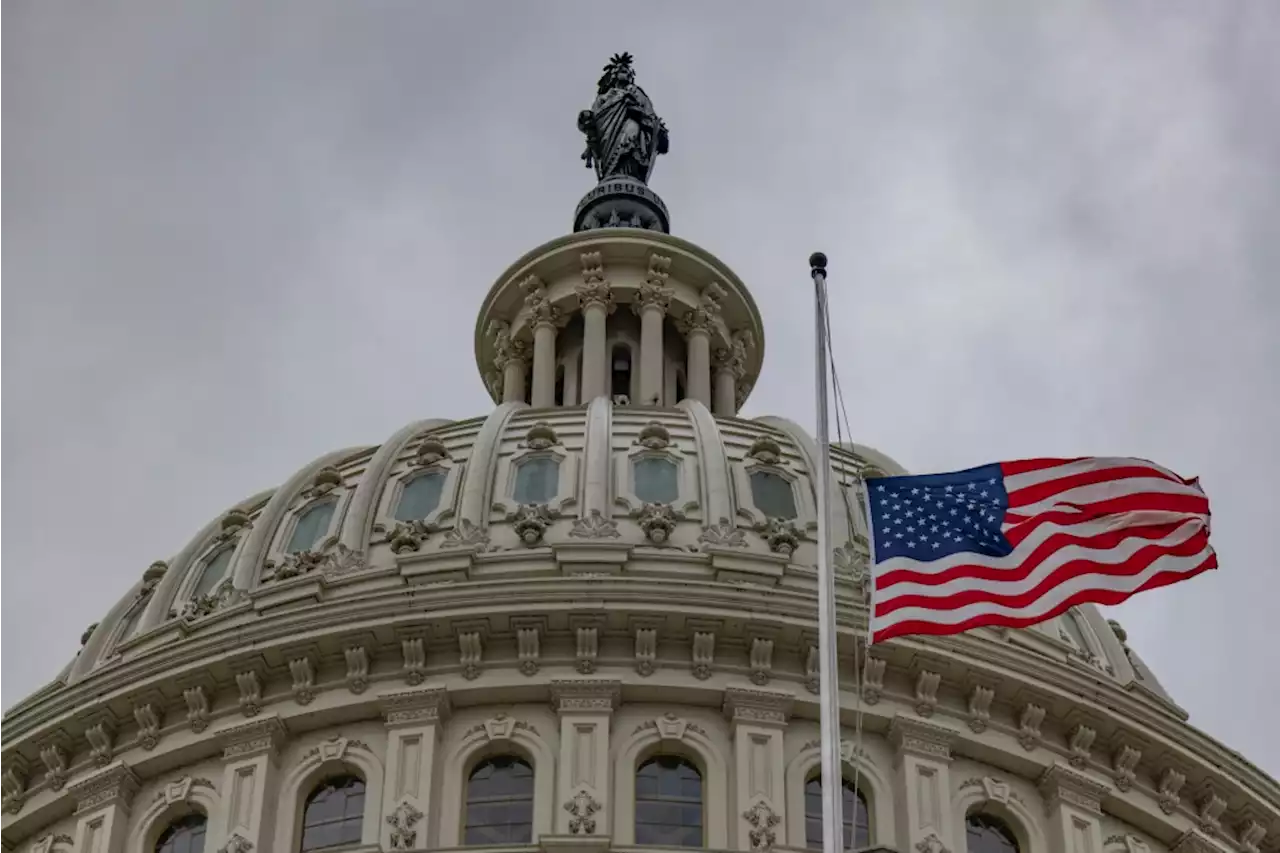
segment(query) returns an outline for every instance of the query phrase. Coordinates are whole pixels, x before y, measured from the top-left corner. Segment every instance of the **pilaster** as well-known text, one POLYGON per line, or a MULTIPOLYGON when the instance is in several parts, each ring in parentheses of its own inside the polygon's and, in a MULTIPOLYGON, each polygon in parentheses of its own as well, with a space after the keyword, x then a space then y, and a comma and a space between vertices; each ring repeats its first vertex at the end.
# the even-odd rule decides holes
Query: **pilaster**
POLYGON ((223 746, 224 772, 221 792, 224 805, 224 820, 221 827, 211 823, 211 832, 205 843, 209 849, 220 850, 237 842, 242 849, 258 851, 269 849, 274 834, 277 806, 274 799, 278 785, 278 753, 288 734, 286 727, 277 714, 224 730, 218 736, 223 746))
POLYGON ((899 848, 906 850, 914 849, 926 853, 958 853, 965 849, 964 839, 954 838, 956 825, 951 810, 949 770, 952 758, 951 749, 957 733, 942 726, 896 715, 890 723, 889 736, 896 749, 896 775, 894 796, 897 806, 899 848))
POLYGON ((1044 799, 1049 825, 1047 830, 1052 853, 1102 853, 1103 839, 1101 824, 1101 799, 1111 792, 1110 786, 1062 764, 1055 763, 1041 775, 1038 785, 1044 799))
POLYGON ((771 848, 781 839, 785 844, 786 808, 784 734, 790 717, 794 697, 790 693, 731 687, 725 689, 723 709, 730 722, 736 772, 734 781, 736 840, 735 850, 754 851, 771 848))
POLYGON ((560 720, 560 749, 555 832, 557 836, 595 836, 607 838, 610 834, 610 817, 613 811, 610 799, 609 769, 611 715, 621 696, 621 681, 605 679, 567 679, 551 681, 552 702, 560 720))
POLYGON ((388 733, 384 783, 384 801, 388 807, 388 817, 382 822, 380 842, 384 850, 426 850, 437 835, 435 816, 430 810, 434 797, 436 759, 442 724, 449 715, 450 705, 446 689, 438 687, 394 693, 381 697, 380 705, 388 733))
POLYGON ((76 804, 77 827, 75 833, 77 850, 86 853, 124 853, 131 802, 139 787, 138 777, 127 764, 120 762, 73 786, 70 793, 76 804))

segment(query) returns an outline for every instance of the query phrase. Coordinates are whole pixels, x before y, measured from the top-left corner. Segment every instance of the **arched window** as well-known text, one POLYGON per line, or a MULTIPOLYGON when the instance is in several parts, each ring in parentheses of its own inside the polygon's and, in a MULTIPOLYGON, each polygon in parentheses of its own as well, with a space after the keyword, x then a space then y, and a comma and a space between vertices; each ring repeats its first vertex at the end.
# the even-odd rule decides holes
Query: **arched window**
POLYGON ((750 475, 750 482, 753 504, 767 517, 786 520, 795 519, 798 514, 796 508, 794 491, 790 481, 778 474, 767 471, 753 471, 750 475))
POLYGON ((328 531, 329 525, 336 507, 336 501, 327 500, 312 505, 303 511, 297 518, 286 551, 292 553, 309 550, 318 545, 328 531))
POLYGON ((703 787, 701 774, 692 763, 681 757, 669 755, 659 755, 643 763, 637 772, 635 802, 635 840, 637 844, 685 847, 703 847, 703 787))
POLYGON ((1005 822, 996 817, 976 812, 966 817, 966 837, 967 853, 1019 853, 1019 845, 1013 832, 1005 822))
POLYGON ((403 485, 393 517, 399 521, 410 521, 424 519, 439 506, 446 477, 443 472, 435 471, 416 476, 403 485))
POLYGON ((203 814, 189 814, 170 823, 158 838, 154 848, 155 853, 204 853, 207 820, 203 814))
POLYGON ((191 598, 199 598, 209 593, 225 576, 230 563, 233 552, 233 547, 225 547, 205 562, 191 594, 191 598))
POLYGON ((467 783, 464 831, 464 845, 528 844, 532 840, 534 783, 533 767, 519 757, 505 755, 490 758, 481 762, 472 772, 467 783))
MULTIPOLYGON (((842 794, 842 816, 843 822, 842 849, 861 849, 870 846, 870 825, 866 798, 860 785, 855 798, 852 780, 844 779, 842 794)), ((805 820, 806 846, 811 849, 823 849, 822 779, 819 775, 807 781, 805 788, 805 820)))
POLYGON ((328 778, 319 784, 308 797, 304 806, 302 829, 301 853, 328 849, 349 844, 357 844, 361 841, 365 802, 365 782, 352 774, 328 778))
POLYGON ((518 463, 513 499, 520 504, 545 504, 552 500, 559 491, 559 460, 546 457, 537 457, 518 463))
POLYGON ((629 396, 631 392, 631 349, 624 344, 616 344, 612 349, 610 361, 611 369, 611 397, 624 396, 629 396))
POLYGON ((636 495, 643 501, 651 503, 674 503, 678 497, 678 466, 669 459, 654 457, 642 457, 633 463, 636 495))

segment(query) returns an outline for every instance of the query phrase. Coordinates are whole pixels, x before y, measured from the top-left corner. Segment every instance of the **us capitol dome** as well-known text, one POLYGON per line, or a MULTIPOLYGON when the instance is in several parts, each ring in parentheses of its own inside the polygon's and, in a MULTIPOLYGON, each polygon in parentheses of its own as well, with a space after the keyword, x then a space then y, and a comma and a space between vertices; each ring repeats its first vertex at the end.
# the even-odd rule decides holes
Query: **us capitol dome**
MULTIPOLYGON (((485 849, 505 853, 584 853, 695 848, 763 853, 821 847, 815 469, 820 451, 808 431, 788 416, 739 417, 764 360, 765 326, 744 280, 709 251, 671 234, 668 209, 647 183, 669 136, 624 53, 605 66, 593 105, 577 117, 597 183, 575 210, 572 233, 534 248, 499 274, 478 310, 474 355, 495 408, 467 421, 423 417, 374 445, 340 449, 307 463, 279 487, 229 506, 168 558, 151 565, 84 636, 77 656, 48 684, 3 717, 3 850, 46 853, 226 853, 485 849)), ((868 554, 861 495, 867 475, 906 473, 889 456, 860 445, 834 447, 832 489, 841 671, 846 846, 918 853, 1269 853, 1280 851, 1280 787, 1256 767, 1193 727, 1114 624, 1086 605, 1029 630, 983 629, 949 638, 905 638, 872 647, 862 676, 868 554)))

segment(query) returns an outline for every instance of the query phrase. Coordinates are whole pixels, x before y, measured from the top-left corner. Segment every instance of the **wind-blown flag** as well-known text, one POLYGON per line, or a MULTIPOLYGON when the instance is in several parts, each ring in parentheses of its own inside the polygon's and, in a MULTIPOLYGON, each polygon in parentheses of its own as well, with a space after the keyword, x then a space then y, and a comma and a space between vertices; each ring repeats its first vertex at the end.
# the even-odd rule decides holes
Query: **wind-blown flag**
POLYGON ((1026 627, 1053 617, 1080 603, 1116 604, 1141 591, 1177 582, 1218 566, 1209 541, 1209 504, 1198 484, 1145 460, 1125 458, 1081 458, 1009 461, 946 474, 868 478, 868 520, 872 534, 872 643, 907 634, 954 634, 982 626, 1026 627))

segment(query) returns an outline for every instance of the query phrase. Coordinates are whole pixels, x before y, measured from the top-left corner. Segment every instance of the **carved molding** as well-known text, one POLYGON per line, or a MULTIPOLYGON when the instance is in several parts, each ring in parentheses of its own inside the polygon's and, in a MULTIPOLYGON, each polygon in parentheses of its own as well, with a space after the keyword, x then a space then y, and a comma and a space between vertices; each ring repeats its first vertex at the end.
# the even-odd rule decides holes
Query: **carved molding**
POLYGON ((939 725, 898 715, 894 717, 889 726, 889 738, 899 753, 911 754, 928 758, 945 761, 951 761, 951 748, 958 736, 957 732, 939 725))
POLYGON ((1045 799, 1046 810, 1052 810, 1059 802, 1071 805, 1094 814, 1101 814, 1101 800, 1111 793, 1111 787, 1105 783, 1065 765, 1056 763, 1043 772, 1038 781, 1037 785, 1045 799))
POLYGON ((559 713, 578 712, 611 713, 617 706, 621 698, 622 681, 607 679, 553 679, 550 684, 550 689, 553 708, 559 713))
POLYGON ((121 763, 73 785, 69 791, 76 805, 76 814, 83 814, 110 805, 118 805, 126 810, 140 786, 140 779, 129 766, 121 763))
POLYGON ((794 702, 794 696, 788 693, 733 687, 725 688, 722 709, 726 716, 735 723, 745 723, 779 725, 785 725, 789 720, 794 702))
POLYGON ((288 729, 278 715, 273 715, 226 729, 218 733, 218 737, 223 746, 223 760, 237 760, 264 753, 276 757, 280 747, 288 737, 288 729))
POLYGON ((415 725, 426 725, 439 723, 448 718, 451 708, 447 690, 440 687, 419 690, 405 691, 383 695, 378 702, 387 726, 415 725))

